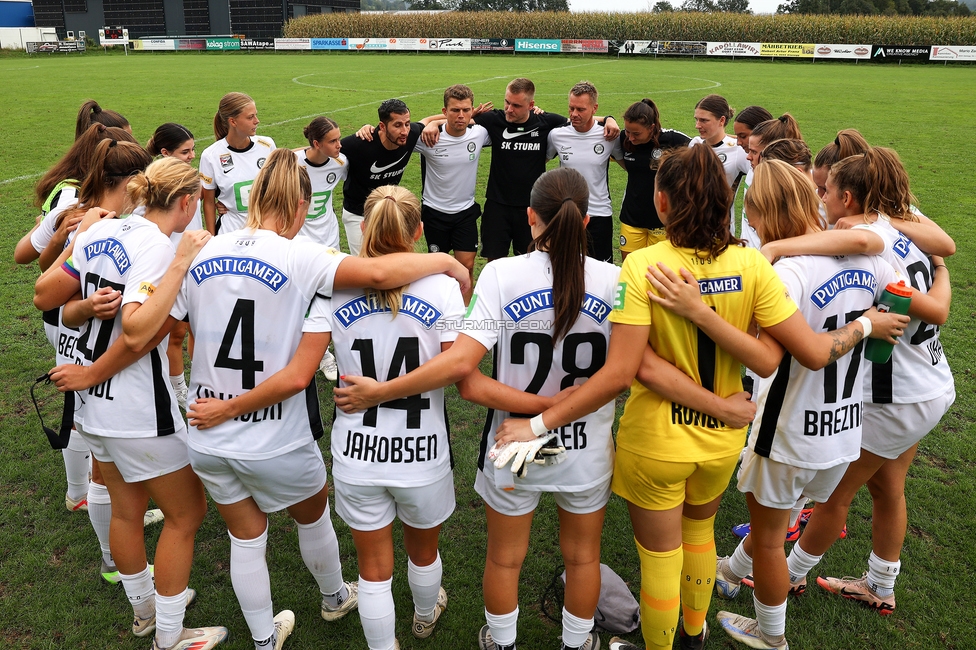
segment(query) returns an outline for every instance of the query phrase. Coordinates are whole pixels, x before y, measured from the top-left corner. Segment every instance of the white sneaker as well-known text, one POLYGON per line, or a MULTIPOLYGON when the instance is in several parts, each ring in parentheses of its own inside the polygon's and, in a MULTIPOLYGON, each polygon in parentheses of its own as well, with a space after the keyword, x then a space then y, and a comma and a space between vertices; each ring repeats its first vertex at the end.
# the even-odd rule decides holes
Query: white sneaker
POLYGON ((65 506, 69 512, 88 512, 88 507, 87 494, 78 500, 72 500, 66 493, 65 498, 65 506))
POLYGON ((296 624, 295 614, 290 610, 283 610, 274 617, 274 626, 277 637, 273 650, 281 650, 285 641, 294 629, 296 624))
POLYGON ((784 637, 781 642, 774 643, 769 641, 760 630, 758 623, 755 619, 720 610, 717 614, 718 621, 725 632, 734 639, 750 647, 762 650, 790 650, 784 637))
POLYGON ((429 621, 419 620, 415 610, 413 621, 412 632, 415 637, 419 639, 423 639, 427 638, 433 633, 435 626, 441 615, 446 609, 447 605, 447 594, 443 587, 440 587, 433 614, 433 619, 429 621))
POLYGON ((728 567, 729 561, 729 556, 717 557, 717 563, 715 585, 717 593, 720 597, 728 599, 734 599, 738 595, 741 586, 741 582, 728 567))
POLYGON ((345 582, 344 585, 347 589, 348 593, 346 600, 342 601, 338 606, 334 607, 327 603, 324 597, 321 606, 321 617, 327 621, 334 621, 343 617, 358 606, 358 582, 345 582))
POLYGON ((327 350, 324 355, 319 365, 319 369, 324 375, 327 380, 333 382, 337 381, 338 377, 338 369, 337 362, 334 355, 327 350))
POLYGON ((164 519, 164 515, 160 509, 150 509, 145 512, 144 517, 144 526, 149 526, 158 523, 162 522, 164 519))
POLYGON ((174 645, 164 648, 158 645, 154 638, 153 650, 209 650, 215 646, 225 641, 228 635, 227 629, 223 627, 205 627, 201 628, 184 628, 179 639, 174 645))
MULTIPOLYGON (((132 626, 133 635, 137 637, 145 637, 155 631, 156 625, 155 608, 152 615, 147 618, 142 618, 137 615, 134 616, 134 620, 132 626)), ((191 605, 195 600, 197 593, 195 589, 191 588, 187 588, 186 594, 187 602, 187 606, 191 605)), ((217 629, 224 630, 224 637, 226 637, 227 632, 225 628, 200 628, 204 630, 213 630, 217 629)), ((201 644, 200 649, 201 650, 205 647, 209 648, 216 644, 206 646, 201 644)), ((153 572, 153 565, 149 565, 151 572, 153 572)), ((196 646, 191 646, 194 650, 198 650, 196 646)), ((184 629, 185 633, 192 630, 184 629)), ((175 647, 181 647, 178 643, 175 647)))

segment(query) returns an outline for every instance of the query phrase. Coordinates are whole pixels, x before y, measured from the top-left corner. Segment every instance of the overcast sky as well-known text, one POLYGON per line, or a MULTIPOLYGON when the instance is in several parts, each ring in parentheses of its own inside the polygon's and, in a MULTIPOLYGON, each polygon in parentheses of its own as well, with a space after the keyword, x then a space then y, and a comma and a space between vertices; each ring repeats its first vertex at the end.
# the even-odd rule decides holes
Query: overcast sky
MULTIPOLYGON (((569 0, 570 11, 603 11, 620 12, 649 11, 657 0, 569 0)), ((774 13, 777 5, 785 0, 750 0, 750 7, 754 13, 774 13)), ((672 4, 677 6, 681 4, 681 0, 671 0, 672 4)))

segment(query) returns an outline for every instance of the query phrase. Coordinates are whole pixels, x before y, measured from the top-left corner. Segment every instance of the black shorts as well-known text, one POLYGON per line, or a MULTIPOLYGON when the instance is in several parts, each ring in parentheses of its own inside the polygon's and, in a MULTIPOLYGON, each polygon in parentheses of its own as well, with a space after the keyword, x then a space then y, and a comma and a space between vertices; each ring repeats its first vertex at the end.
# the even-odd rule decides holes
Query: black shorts
POLYGON ((508 257, 510 245, 516 255, 524 254, 528 251, 528 247, 532 240, 531 230, 528 224, 526 206, 509 206, 488 199, 485 203, 485 207, 481 222, 482 256, 489 259, 508 257))
POLYGON ((589 257, 602 261, 613 263, 613 217, 591 217, 586 229, 587 235, 587 249, 589 257))
POLYGON ((423 204, 421 215, 428 252, 476 252, 478 244, 478 233, 477 220, 481 213, 480 206, 476 201, 472 206, 456 214, 444 213, 423 204))

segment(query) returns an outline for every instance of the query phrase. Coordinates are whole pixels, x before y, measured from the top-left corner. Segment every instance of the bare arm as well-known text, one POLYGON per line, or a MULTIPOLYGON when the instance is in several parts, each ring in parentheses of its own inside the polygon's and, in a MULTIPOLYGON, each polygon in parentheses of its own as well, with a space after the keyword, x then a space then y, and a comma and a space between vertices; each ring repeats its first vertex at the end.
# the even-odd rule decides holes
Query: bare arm
POLYGON ((334 392, 336 406, 348 413, 360 411, 390 400, 418 394, 446 386, 460 381, 475 372, 479 372, 478 365, 487 350, 482 344, 468 336, 461 334, 449 348, 411 372, 389 381, 381 383, 367 377, 340 376, 341 386, 337 387, 334 392))
POLYGON ((67 364, 55 367, 50 373, 50 378, 62 392, 83 390, 104 382, 135 362, 154 348, 166 337, 175 323, 175 319, 169 318, 163 326, 143 349, 134 351, 127 347, 121 337, 112 343, 103 355, 90 366, 67 364))
POLYGON ((929 255, 936 255, 945 257, 953 255, 956 250, 955 242, 938 224, 922 215, 916 215, 920 217, 918 223, 896 218, 890 219, 891 225, 907 237, 921 250, 929 255))
MULTIPOLYGON (((570 396, 541 413, 545 427, 550 430, 563 426, 593 412, 629 388, 638 371, 648 339, 650 326, 628 325, 613 323, 607 359, 603 367, 570 396)), ((529 420, 509 418, 496 430, 495 441, 500 444, 517 440, 526 441, 535 439, 529 424, 529 420)))
POLYGON ((26 265, 38 258, 39 254, 34 247, 31 241, 31 236, 36 230, 40 224, 42 217, 39 215, 33 228, 21 238, 15 248, 14 255, 14 260, 16 264, 26 265))
POLYGON ((462 293, 470 288, 470 277, 466 268, 451 255, 444 253, 396 253, 374 258, 364 258, 348 256, 341 260, 334 279, 335 290, 344 289, 370 288, 383 289, 396 288, 430 275, 444 273, 459 281, 462 293))
POLYGON ((202 204, 205 229, 212 234, 216 235, 216 190, 203 188, 202 193, 202 204))
POLYGON ((306 389, 310 383, 331 340, 331 332, 305 332, 302 336, 295 354, 286 366, 252 389, 229 400, 222 400, 214 398, 197 398, 189 406, 187 413, 189 423, 199 429, 207 429, 244 414, 268 407, 291 397, 306 389))
POLYGON ((190 265, 197 254, 211 237, 210 233, 205 230, 184 232, 174 258, 159 284, 144 303, 128 303, 123 309, 123 338, 127 346, 134 350, 142 349, 167 319, 182 286, 182 282, 190 265))
POLYGON ((637 374, 637 380, 649 390, 673 402, 712 416, 734 428, 741 428, 747 426, 754 419, 757 405, 749 400, 749 392, 740 392, 723 399, 700 385, 672 364, 658 356, 651 346, 647 344, 642 362, 637 374))
POLYGON ((816 255, 839 255, 862 254, 877 255, 884 251, 885 245, 884 241, 878 234, 862 228, 857 229, 839 229, 824 231, 766 243, 760 251, 771 263, 782 256, 816 255))
POLYGON ((719 346, 739 362, 762 377, 768 377, 776 370, 783 355, 783 348, 770 337, 757 337, 732 326, 701 300, 698 282, 690 271, 684 268, 680 269, 680 277, 664 264, 658 263, 657 267, 649 266, 646 277, 655 290, 646 292, 651 301, 692 322, 719 346))
POLYGON ((927 323, 938 325, 943 325, 948 319, 952 294, 949 273, 943 258, 936 256, 932 256, 934 274, 932 284, 927 293, 914 290, 909 311, 910 315, 927 323))

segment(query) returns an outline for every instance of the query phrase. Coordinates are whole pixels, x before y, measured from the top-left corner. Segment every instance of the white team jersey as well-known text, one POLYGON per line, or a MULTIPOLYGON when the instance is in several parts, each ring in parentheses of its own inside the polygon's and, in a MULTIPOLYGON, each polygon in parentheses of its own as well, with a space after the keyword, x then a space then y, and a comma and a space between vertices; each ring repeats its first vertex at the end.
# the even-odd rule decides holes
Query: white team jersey
MULTIPOLYGON (((441 352, 441 343, 454 341, 458 333, 453 325, 463 317, 464 305, 457 281, 444 275, 432 275, 410 284, 404 290, 397 317, 360 291, 336 291, 330 300, 315 300, 308 321, 323 321, 325 331, 332 332, 338 364, 344 374, 390 380, 414 370, 441 352)), ((429 485, 451 472, 452 464, 443 388, 383 403, 364 412, 349 414, 337 410, 332 428, 331 443, 334 476, 348 484, 405 487, 429 485)))
MULTIPOLYGON (((865 375, 864 392, 866 400, 881 404, 886 403, 909 404, 927 401, 946 393, 954 383, 940 340, 940 327, 912 318, 898 344, 894 347, 891 359, 885 364, 870 364, 865 375)), ((867 229, 880 235, 885 242, 885 249, 880 255, 894 267, 908 284, 920 292, 927 293, 933 282, 935 270, 929 257, 889 223, 888 218, 881 217, 872 224, 854 227, 867 229)))
POLYGON ((178 246, 184 232, 204 229, 202 217, 202 201, 198 201, 195 213, 188 224, 182 232, 174 232, 170 234, 170 239, 174 247, 178 246))
MULTIPOLYGON (((297 349, 302 332, 303 319, 316 293, 330 296, 337 267, 345 255, 309 241, 290 241, 267 230, 244 230, 211 238, 195 259, 183 283, 186 307, 195 342, 189 389, 192 398, 209 397, 229 399, 251 389, 286 366, 297 349)), ((230 458, 254 460, 276 457, 318 438, 323 433, 314 379, 305 391, 264 409, 242 415, 205 431, 189 427, 189 446, 197 452, 230 458)))
POLYGON ((465 130, 461 137, 450 136, 442 127, 438 141, 434 147, 429 147, 419 139, 414 149, 423 156, 424 163, 423 190, 423 202, 430 207, 445 214, 457 214, 472 206, 475 201, 475 190, 480 154, 483 147, 491 144, 487 129, 476 123, 465 130))
POLYGON ((738 237, 744 240, 749 247, 761 249, 761 241, 755 228, 749 223, 745 208, 745 197, 752 183, 754 170, 750 168, 743 181, 743 204, 738 237))
POLYGON ((77 203, 77 189, 67 185, 61 192, 58 203, 52 206, 49 212, 45 214, 41 222, 30 235, 30 240, 33 247, 38 253, 42 253, 57 231, 57 219, 63 212, 77 203))
POLYGON ((319 166, 307 160, 305 149, 296 152, 300 166, 306 169, 310 177, 312 188, 312 197, 305 223, 301 232, 313 241, 331 248, 338 250, 340 246, 338 219, 333 208, 333 193, 336 186, 347 178, 348 162, 346 156, 340 153, 337 159, 330 158, 319 166))
MULTIPOLYGON (((138 215, 131 215, 126 218, 100 221, 77 237, 71 263, 79 276, 83 299, 106 285, 123 292, 122 305, 115 318, 107 320, 90 319, 82 328, 75 344, 77 351, 84 355, 86 365, 92 365, 122 334, 121 310, 129 303, 143 303, 154 291, 173 259, 174 251, 169 238, 153 223, 138 215)), ((164 338, 153 350, 103 383, 79 393, 84 402, 84 429, 89 434, 121 438, 145 438, 166 435, 186 430, 169 378, 167 351, 168 339, 164 338)), ((183 311, 178 300, 172 311, 174 315, 183 311)))
MULTIPOLYGON (((726 135, 719 144, 711 147, 722 163, 726 173, 727 181, 731 187, 739 177, 748 175, 752 169, 747 157, 747 152, 738 145, 735 137, 726 135)), ((689 147, 705 142, 699 135, 689 142, 689 147)))
MULTIPOLYGON (((860 451, 862 408, 863 341, 849 353, 819 371, 811 371, 786 354, 778 370, 769 378, 761 379, 758 394, 758 409, 747 444, 757 454, 785 464, 808 469, 826 469, 858 458, 860 451)), ((890 265, 878 256, 851 255, 834 257, 820 256, 801 256, 780 259, 774 266, 806 321, 815 333, 835 330, 854 320, 874 304, 888 283, 897 280, 897 274, 890 265)))
POLYGON ((608 185, 608 170, 610 157, 620 161, 624 155, 620 139, 609 142, 604 139, 604 127, 595 121, 593 125, 586 133, 579 132, 571 124, 551 130, 548 135, 547 158, 558 157, 560 167, 569 167, 577 170, 585 178, 589 191, 589 201, 588 214, 592 217, 611 217, 613 212, 608 185))
POLYGON ((269 155, 276 147, 273 140, 265 136, 251 136, 251 146, 244 150, 230 148, 225 138, 218 141, 206 148, 200 158, 199 168, 204 189, 216 190, 216 198, 228 209, 220 219, 219 235, 244 228, 247 218, 249 196, 253 182, 269 155))
MULTIPOLYGON (((547 252, 536 251, 522 256, 497 260, 486 265, 480 276, 464 321, 462 333, 476 340, 494 352, 494 378, 505 384, 530 393, 551 396, 572 385, 578 385, 598 371, 605 363, 610 331, 609 321, 620 269, 614 265, 589 258, 585 261, 585 298, 577 319, 567 335, 553 345, 552 269, 547 252)), ((614 452, 611 430, 614 414, 613 400, 581 419, 554 430, 568 454, 564 463, 547 467, 533 466, 525 479, 515 479, 519 488, 535 491, 578 491, 588 489, 607 480, 612 472, 614 452)), ((486 458, 486 452, 494 445, 495 431, 502 421, 513 414, 489 409, 482 441, 478 466, 497 487, 505 481, 486 458)), ((509 466, 497 471, 511 474, 509 466)), ((524 413, 513 417, 531 417, 524 413)))

